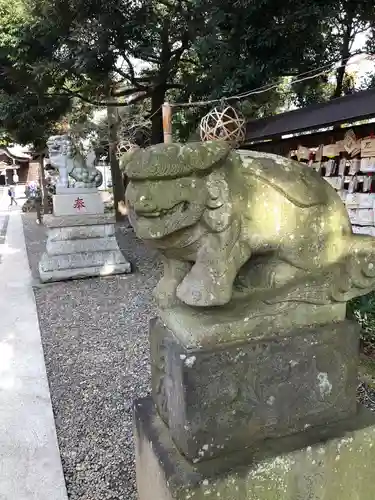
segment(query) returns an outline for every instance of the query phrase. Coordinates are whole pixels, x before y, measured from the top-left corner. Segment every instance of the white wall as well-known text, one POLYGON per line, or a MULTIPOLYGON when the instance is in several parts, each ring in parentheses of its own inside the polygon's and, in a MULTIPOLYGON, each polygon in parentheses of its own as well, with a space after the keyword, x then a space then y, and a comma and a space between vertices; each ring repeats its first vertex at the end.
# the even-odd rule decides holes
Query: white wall
POLYGON ((106 190, 110 188, 112 188, 112 183, 111 170, 109 165, 97 165, 96 168, 102 173, 103 177, 103 182, 102 186, 99 187, 99 190, 106 190))

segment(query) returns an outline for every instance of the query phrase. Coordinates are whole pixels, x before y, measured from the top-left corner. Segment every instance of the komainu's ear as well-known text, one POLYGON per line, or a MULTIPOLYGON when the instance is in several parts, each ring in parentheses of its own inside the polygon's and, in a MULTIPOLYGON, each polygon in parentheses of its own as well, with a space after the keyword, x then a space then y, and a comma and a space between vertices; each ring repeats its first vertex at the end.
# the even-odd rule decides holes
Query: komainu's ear
POLYGON ((204 220, 212 232, 223 232, 230 224, 233 217, 233 206, 231 202, 230 192, 224 169, 212 172, 207 178, 206 183, 207 190, 208 192, 207 207, 204 214, 204 220))
POLYGON ((222 206, 229 201, 229 188, 224 171, 213 171, 206 179, 206 185, 209 196, 207 203, 208 208, 218 208, 222 206))
POLYGON ((154 179, 186 177, 190 175, 208 170, 218 163, 225 160, 230 153, 231 149, 230 145, 224 141, 212 141, 203 143, 199 142, 181 144, 177 143, 173 144, 164 143, 155 145, 140 151, 130 158, 127 157, 126 172, 130 179, 154 179))

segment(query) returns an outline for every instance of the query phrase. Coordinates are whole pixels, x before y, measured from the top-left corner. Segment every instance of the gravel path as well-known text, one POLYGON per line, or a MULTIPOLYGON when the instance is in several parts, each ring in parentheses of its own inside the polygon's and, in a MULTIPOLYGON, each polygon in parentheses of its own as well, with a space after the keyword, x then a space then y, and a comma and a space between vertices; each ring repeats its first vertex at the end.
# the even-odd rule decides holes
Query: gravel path
MULTIPOLYGON (((146 395, 149 390, 150 367, 149 363, 148 322, 153 313, 151 293, 160 271, 159 263, 155 254, 148 251, 135 237, 130 229, 119 228, 117 236, 121 248, 130 261, 136 266, 135 274, 108 278, 89 279, 34 287, 47 369, 63 466, 70 500, 136 500, 135 476, 132 428, 132 403, 135 398, 146 395)), ((44 228, 35 224, 35 214, 25 214, 23 218, 26 243, 33 276, 37 278, 37 264, 45 244, 44 228)))

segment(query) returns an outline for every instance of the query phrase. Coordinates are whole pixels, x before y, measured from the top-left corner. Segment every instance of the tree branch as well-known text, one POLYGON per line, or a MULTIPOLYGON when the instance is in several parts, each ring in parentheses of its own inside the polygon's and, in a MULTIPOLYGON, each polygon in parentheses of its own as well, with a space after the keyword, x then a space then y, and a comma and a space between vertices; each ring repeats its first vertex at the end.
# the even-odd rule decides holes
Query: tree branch
POLYGON ((140 91, 144 91, 149 90, 145 87, 143 85, 141 89, 137 88, 124 88, 117 90, 112 91, 112 95, 115 97, 123 97, 129 95, 136 94, 134 93, 139 93, 140 91))
POLYGON ((150 52, 144 52, 141 50, 133 50, 133 55, 138 59, 140 59, 146 62, 150 62, 152 63, 159 64, 160 62, 160 57, 149 53, 150 52))
POLYGON ((354 37, 358 35, 359 34, 360 34, 364 33, 368 31, 368 26, 360 28, 357 29, 355 27, 353 30, 353 34, 352 36, 354 37))
POLYGON ((175 83, 177 84, 166 84, 166 89, 183 89, 185 86, 183 84, 179 84, 175 83))
POLYGON ((171 2, 170 2, 167 0, 159 0, 159 3, 169 8, 170 9, 171 9, 175 10, 176 6, 171 2))
POLYGON ((199 63, 188 57, 181 57, 180 61, 184 63, 191 64, 194 66, 198 66, 199 63))
POLYGON ((119 68, 115 68, 113 71, 122 77, 127 80, 130 80, 130 78, 128 74, 127 74, 119 68))
POLYGON ((146 82, 150 83, 152 81, 153 77, 151 76, 145 76, 143 77, 137 77, 137 80, 140 82, 146 82))
POLYGON ((181 46, 178 48, 172 51, 171 52, 171 57, 177 56, 178 60, 181 57, 183 52, 188 49, 190 40, 190 36, 188 32, 186 31, 181 38, 181 46))
POLYGON ((126 107, 141 101, 150 96, 150 92, 144 92, 136 96, 132 99, 128 99, 125 103, 121 103, 116 100, 114 101, 97 101, 89 98, 77 92, 67 89, 63 89, 63 92, 52 92, 45 95, 50 96, 55 96, 73 98, 77 98, 87 103, 97 107, 126 107))
POLYGON ((122 56, 126 63, 127 63, 130 74, 130 76, 129 78, 132 84, 139 89, 140 89, 144 90, 142 86, 137 80, 134 67, 130 59, 126 54, 122 54, 122 56))
MULTIPOLYGON (((141 94, 140 94, 133 99, 129 100, 125 103, 117 103, 118 108, 119 107, 124 107, 132 105, 142 101, 150 97, 150 92, 145 92, 141 94)), ((116 104, 107 104, 107 106, 115 106, 116 104)))

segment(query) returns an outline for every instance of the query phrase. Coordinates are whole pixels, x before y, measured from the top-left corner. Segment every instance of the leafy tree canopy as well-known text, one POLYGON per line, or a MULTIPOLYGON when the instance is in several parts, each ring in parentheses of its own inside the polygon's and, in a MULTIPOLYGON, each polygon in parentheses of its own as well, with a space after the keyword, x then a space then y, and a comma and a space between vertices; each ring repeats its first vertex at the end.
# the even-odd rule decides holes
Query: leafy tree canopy
POLYGON ((15 0, 10 1, 0 0, 0 127, 10 140, 16 141, 22 144, 32 144, 37 148, 43 148, 47 136, 54 131, 58 121, 70 106, 70 99, 64 96, 55 97, 48 94, 49 86, 44 82, 39 82, 38 86, 31 84, 33 71, 27 67, 22 57, 25 53, 22 44, 22 35, 27 18, 27 14, 21 1, 15 0))
MULTIPOLYGON (((337 85, 333 87, 326 77, 295 85, 291 90, 285 86, 285 79, 341 59, 345 64, 355 36, 363 31, 371 32, 373 10, 371 0, 339 0, 302 0, 297 3, 291 0, 242 0, 108 0, 103 3, 96 0, 0 0, 1 25, 0 50, 1 90, 11 99, 4 108, 10 116, 12 98, 17 93, 25 111, 31 107, 34 111, 30 121, 38 131, 37 115, 43 115, 50 124, 77 97, 86 104, 110 106, 128 106, 130 102, 137 104, 134 109, 144 118, 151 117, 152 142, 162 141, 161 106, 166 99, 185 102, 229 96, 274 83, 273 87, 265 93, 252 95, 240 103, 243 109, 253 116, 273 113, 294 96, 300 105, 342 94, 348 86, 340 67, 337 71, 337 85)), ((175 115, 179 135, 186 138, 194 131, 201 116, 208 108, 192 108, 179 110, 175 115)), ((371 50, 371 36, 365 50, 371 50)))

